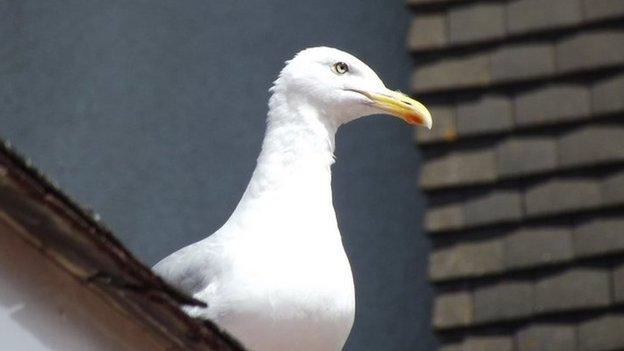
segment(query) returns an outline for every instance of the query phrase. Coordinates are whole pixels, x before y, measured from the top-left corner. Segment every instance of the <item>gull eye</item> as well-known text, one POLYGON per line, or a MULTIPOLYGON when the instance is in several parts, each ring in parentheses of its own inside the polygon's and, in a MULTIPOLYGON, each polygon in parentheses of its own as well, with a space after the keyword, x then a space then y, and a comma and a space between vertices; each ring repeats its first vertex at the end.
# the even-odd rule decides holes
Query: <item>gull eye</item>
POLYGON ((343 74, 349 71, 349 67, 346 63, 342 62, 338 62, 333 65, 333 67, 334 71, 339 74, 343 74))

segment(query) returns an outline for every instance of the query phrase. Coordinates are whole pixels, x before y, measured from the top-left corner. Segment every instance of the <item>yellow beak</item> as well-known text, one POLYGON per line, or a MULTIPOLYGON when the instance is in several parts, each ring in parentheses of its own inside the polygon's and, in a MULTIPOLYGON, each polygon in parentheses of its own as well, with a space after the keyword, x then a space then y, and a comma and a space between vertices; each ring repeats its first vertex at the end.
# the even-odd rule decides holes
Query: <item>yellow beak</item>
POLYGON ((389 114, 400 118, 410 124, 414 124, 423 126, 429 129, 432 127, 432 118, 430 113, 426 107, 421 103, 411 98, 400 92, 396 91, 387 90, 381 93, 369 92, 357 90, 360 93, 366 96, 373 102, 373 106, 389 114))

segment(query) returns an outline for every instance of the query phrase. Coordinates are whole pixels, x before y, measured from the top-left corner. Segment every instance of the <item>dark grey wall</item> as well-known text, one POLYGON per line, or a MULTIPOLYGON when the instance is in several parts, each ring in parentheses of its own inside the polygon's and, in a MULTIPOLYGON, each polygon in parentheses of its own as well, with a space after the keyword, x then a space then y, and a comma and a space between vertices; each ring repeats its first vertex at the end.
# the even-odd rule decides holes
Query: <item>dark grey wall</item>
MULTIPOLYGON (((7 138, 79 201, 94 207, 117 234, 144 262, 151 264, 176 249, 210 234, 226 219, 242 193, 253 168, 263 133, 268 88, 285 60, 304 47, 326 45, 346 49, 369 63, 391 87, 406 88, 411 62, 404 48, 408 12, 402 1, 315 0, 296 3, 288 0, 254 1, 174 1, 82 0, 68 1, 0 0, 0 135, 7 138)), ((411 143, 411 129, 394 118, 372 117, 345 127, 338 134, 334 187, 338 217, 356 277, 357 317, 348 350, 431 350, 433 339, 428 327, 430 291, 424 278, 428 243, 419 229, 423 204, 415 186, 419 155, 411 143)))

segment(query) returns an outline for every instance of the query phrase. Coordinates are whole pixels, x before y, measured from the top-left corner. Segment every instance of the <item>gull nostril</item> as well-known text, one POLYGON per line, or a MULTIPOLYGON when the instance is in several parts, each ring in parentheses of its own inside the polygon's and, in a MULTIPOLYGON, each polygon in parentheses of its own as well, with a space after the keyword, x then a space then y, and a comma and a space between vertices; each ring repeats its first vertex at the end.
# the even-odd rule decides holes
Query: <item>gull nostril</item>
POLYGON ((404 103, 410 106, 412 106, 412 103, 411 103, 407 101, 401 101, 404 103))

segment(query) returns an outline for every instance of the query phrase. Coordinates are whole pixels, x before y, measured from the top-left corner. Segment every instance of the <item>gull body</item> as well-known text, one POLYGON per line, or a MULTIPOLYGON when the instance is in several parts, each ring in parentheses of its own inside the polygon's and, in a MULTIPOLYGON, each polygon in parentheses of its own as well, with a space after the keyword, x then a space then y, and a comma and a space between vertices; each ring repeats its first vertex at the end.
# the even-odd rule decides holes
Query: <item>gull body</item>
POLYGON ((207 307, 187 307, 186 312, 193 316, 214 321, 238 339, 251 351, 341 351, 353 324, 355 311, 355 292, 350 265, 344 250, 332 202, 331 167, 334 161, 334 137, 339 126, 362 116, 378 113, 390 113, 410 123, 431 127, 431 117, 424 106, 400 93, 388 90, 371 68, 353 56, 336 49, 320 47, 303 50, 287 63, 272 87, 265 136, 253 175, 240 202, 226 223, 215 233, 168 256, 155 266, 154 270, 170 283, 194 297, 207 303, 207 307))

